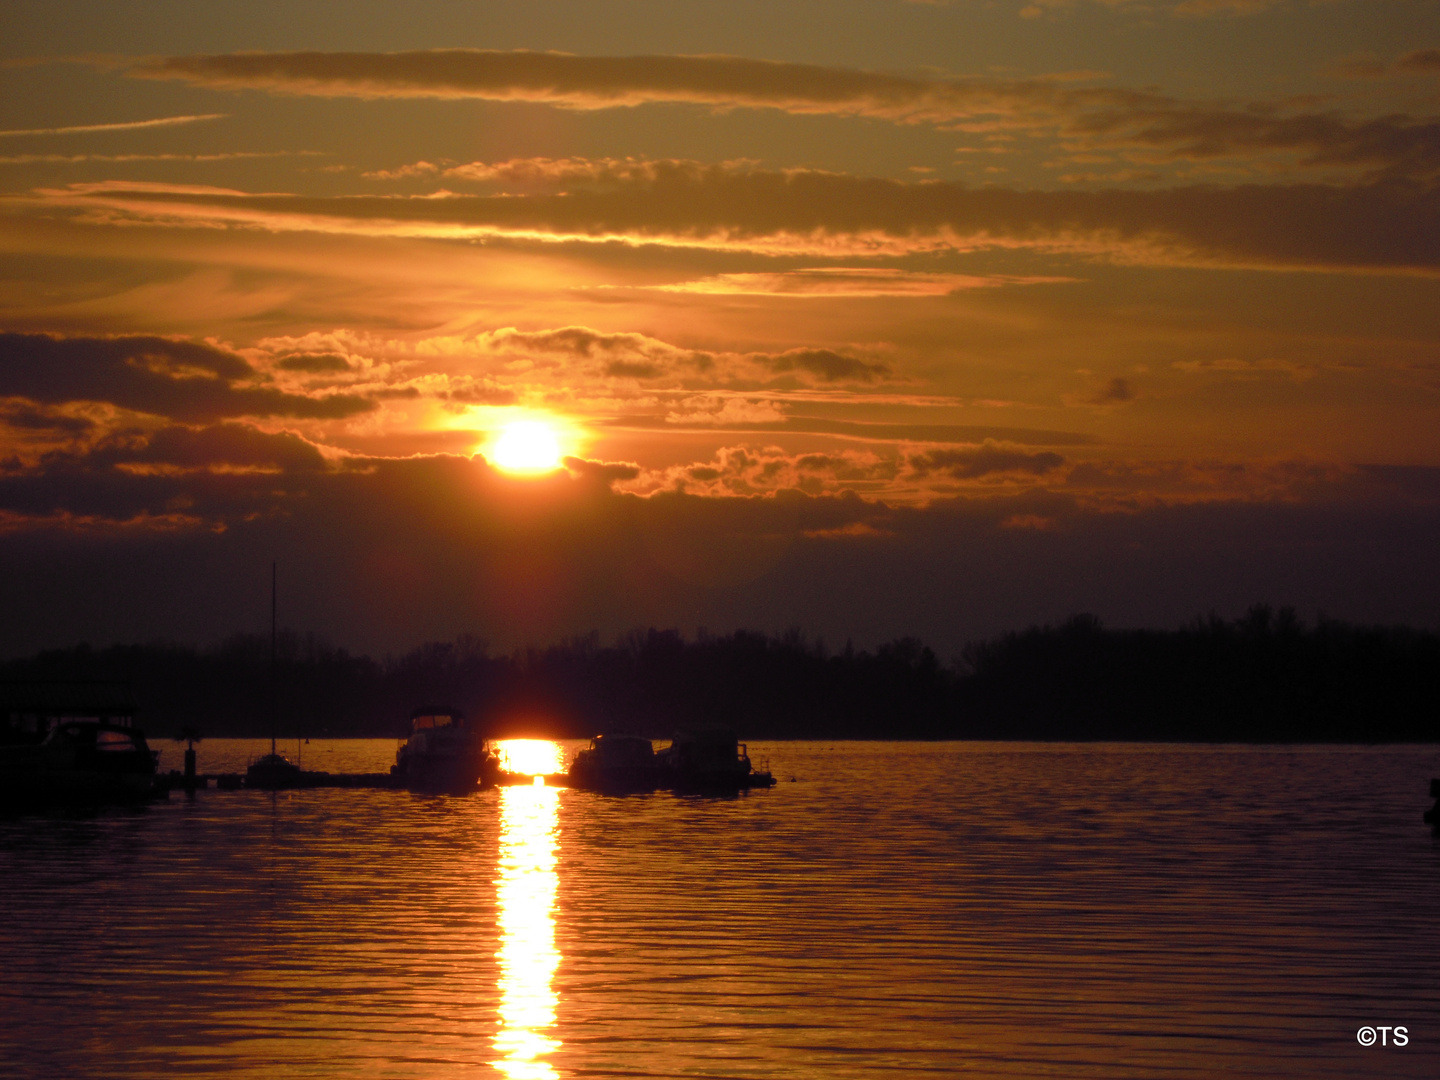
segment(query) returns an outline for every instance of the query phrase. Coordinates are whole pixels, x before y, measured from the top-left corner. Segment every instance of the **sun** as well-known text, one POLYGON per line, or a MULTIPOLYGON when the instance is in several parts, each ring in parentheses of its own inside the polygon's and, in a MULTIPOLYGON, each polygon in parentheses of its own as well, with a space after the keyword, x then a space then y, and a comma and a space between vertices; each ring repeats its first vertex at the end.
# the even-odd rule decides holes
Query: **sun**
POLYGON ((487 455, 496 466, 508 472, 521 473, 534 473, 551 472, 561 467, 563 454, 558 434, 552 425, 542 420, 527 419, 512 421, 504 427, 487 455))

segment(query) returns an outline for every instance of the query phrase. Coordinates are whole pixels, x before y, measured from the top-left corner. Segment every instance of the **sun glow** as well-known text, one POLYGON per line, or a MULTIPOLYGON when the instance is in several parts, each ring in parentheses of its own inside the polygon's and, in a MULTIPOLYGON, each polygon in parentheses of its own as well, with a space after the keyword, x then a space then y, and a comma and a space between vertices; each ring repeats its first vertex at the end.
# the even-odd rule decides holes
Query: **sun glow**
POLYGON ((491 446, 487 455, 494 464, 505 471, 517 473, 533 473, 550 472, 560 468, 563 455, 560 438, 554 426, 544 420, 527 419, 513 421, 506 425, 491 446))
POLYGON ((561 746, 553 741, 533 739, 508 739, 499 741, 496 745, 501 757, 503 767, 508 771, 528 775, 559 773, 563 767, 561 746))

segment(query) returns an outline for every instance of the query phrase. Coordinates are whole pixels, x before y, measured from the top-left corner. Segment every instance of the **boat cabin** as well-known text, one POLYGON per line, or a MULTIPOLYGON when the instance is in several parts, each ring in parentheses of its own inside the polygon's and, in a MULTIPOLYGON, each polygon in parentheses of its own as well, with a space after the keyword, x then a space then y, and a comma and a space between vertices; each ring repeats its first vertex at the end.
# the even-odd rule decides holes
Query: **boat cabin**
POLYGON ((135 701, 128 683, 115 681, 12 681, 0 683, 0 742, 39 744, 61 724, 80 723, 106 725, 112 728, 133 728, 136 711, 135 701))
POLYGON ((63 753, 74 767, 96 768, 108 771, 154 771, 156 755, 150 748, 143 733, 133 728, 102 721, 70 719, 59 723, 50 731, 43 744, 46 751, 63 753))
POLYGON ((649 766, 654 764, 653 746, 650 740, 638 736, 619 734, 597 735, 591 741, 590 750, 595 761, 602 767, 649 766))
POLYGON ((672 767, 690 770, 709 771, 734 769, 742 760, 748 768, 749 759, 746 746, 740 743, 733 729, 717 726, 708 726, 677 731, 667 752, 672 767))
POLYGON ((410 718, 410 733, 453 727, 465 727, 464 715, 456 710, 442 707, 426 706, 412 711, 410 718))

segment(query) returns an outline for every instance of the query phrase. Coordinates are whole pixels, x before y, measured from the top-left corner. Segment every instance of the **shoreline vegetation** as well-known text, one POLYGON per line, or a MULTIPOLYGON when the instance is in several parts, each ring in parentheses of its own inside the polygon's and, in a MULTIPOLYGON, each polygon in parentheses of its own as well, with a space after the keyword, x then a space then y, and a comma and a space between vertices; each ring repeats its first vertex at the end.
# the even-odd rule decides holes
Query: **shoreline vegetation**
MULTIPOLYGON (((1257 605, 1239 619, 1200 618, 1176 630, 1108 629, 1090 614, 973 643, 947 664, 915 638, 901 638, 870 651, 834 650, 796 630, 774 636, 751 631, 686 637, 676 630, 634 630, 605 645, 596 634, 498 656, 474 636, 426 644, 400 656, 375 660, 290 631, 280 635, 275 681, 279 732, 285 737, 386 737, 403 735, 404 719, 418 702, 447 702, 465 711, 494 736, 584 737, 611 729, 667 739, 678 727, 726 723, 747 739, 965 739, 1082 741, 1379 743, 1440 741, 1440 632, 1298 619, 1292 610, 1257 605)), ((120 680, 129 683, 139 708, 136 722, 153 738, 168 737, 191 725, 211 737, 268 736, 271 711, 270 641, 265 635, 237 635, 212 649, 156 644, 50 650, 0 663, 0 682, 120 680)))

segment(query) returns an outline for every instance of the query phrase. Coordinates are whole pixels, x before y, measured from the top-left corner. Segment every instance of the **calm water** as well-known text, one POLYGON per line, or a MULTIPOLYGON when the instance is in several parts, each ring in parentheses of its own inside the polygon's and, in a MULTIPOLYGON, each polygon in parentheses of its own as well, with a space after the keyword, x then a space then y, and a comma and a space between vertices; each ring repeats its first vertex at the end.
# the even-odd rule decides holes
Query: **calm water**
MULTIPOLYGON (((515 788, 456 799, 380 791, 208 792, 134 812, 0 819, 0 1075, 49 1077, 302 1076, 403 1077, 1435 1077, 1440 1071, 1440 847, 1421 819, 1430 775, 1440 775, 1437 748, 1288 748, 782 743, 751 748, 784 782, 739 798, 609 797, 550 788, 515 788), (1360 1047, 1355 1032, 1362 1024, 1407 1026, 1409 1046, 1360 1047)), ((393 760, 393 741, 332 741, 305 747, 306 767, 377 771, 393 760)), ((201 769, 239 767, 268 744, 218 740, 200 745, 201 769)))

